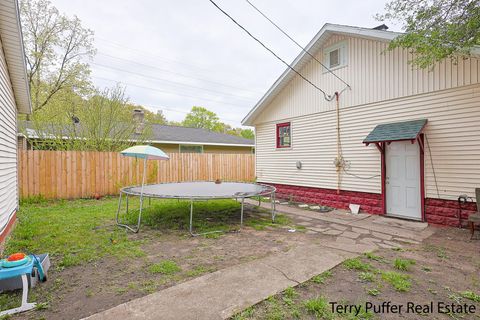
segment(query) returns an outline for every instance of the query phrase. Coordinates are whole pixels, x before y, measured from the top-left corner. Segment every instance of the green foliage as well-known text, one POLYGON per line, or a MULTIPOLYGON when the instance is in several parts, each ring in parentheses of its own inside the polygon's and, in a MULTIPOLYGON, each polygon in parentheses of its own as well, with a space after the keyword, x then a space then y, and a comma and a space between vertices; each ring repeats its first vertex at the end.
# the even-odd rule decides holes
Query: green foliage
POLYGON ((305 301, 304 306, 307 311, 315 316, 320 319, 334 319, 334 317, 327 299, 325 297, 321 296, 305 301))
POLYGON ((408 271, 411 265, 413 265, 416 263, 415 260, 409 259, 396 258, 393 263, 394 268, 400 270, 404 271, 408 271))
POLYGON ((376 288, 371 288, 373 289, 368 289, 367 292, 368 295, 373 296, 378 296, 381 292, 376 288))
POLYGON ((372 252, 366 252, 365 255, 367 259, 377 261, 383 261, 384 258, 380 256, 376 255, 372 252))
POLYGON ((250 129, 243 129, 242 131, 241 129, 240 135, 244 138, 252 140, 256 137, 255 136, 254 131, 250 129))
POLYGON ((87 90, 92 86, 89 79, 90 67, 85 61, 94 57, 95 51, 93 44, 93 31, 83 27, 81 22, 76 16, 70 17, 62 14, 47 0, 22 0, 19 4, 23 37, 26 56, 28 81, 29 81, 34 112, 40 110, 44 107, 57 95, 65 90, 73 90, 78 91, 87 90))
POLYGON ((401 292, 406 292, 410 290, 411 284, 410 278, 408 275, 402 274, 392 271, 385 271, 387 272, 382 272, 382 279, 392 285, 396 291, 401 292))
POLYGON ((471 291, 464 291, 459 293, 461 294, 460 295, 465 298, 471 300, 475 302, 480 302, 480 295, 475 293, 471 291))
POLYGON ((313 277, 311 280, 313 282, 319 284, 323 284, 326 280, 328 278, 332 276, 332 272, 330 271, 326 271, 322 273, 313 277))
POLYGON ((170 275, 178 272, 182 270, 181 269, 174 261, 170 260, 165 260, 155 264, 150 265, 148 269, 150 273, 155 274, 159 274, 170 275))
POLYGON ((194 106, 191 110, 186 116, 182 123, 185 127, 201 128, 206 129, 212 131, 216 131, 218 132, 222 131, 223 127, 216 113, 210 111, 203 107, 198 106, 194 106))
POLYGON ((6 254, 20 251, 33 252, 49 252, 52 258, 53 265, 62 268, 96 261, 107 254, 121 258, 131 258, 141 256, 145 253, 140 249, 141 241, 129 240, 126 234, 120 230, 112 231, 100 226, 112 223, 112 213, 116 210, 117 200, 112 198, 98 201, 94 200, 59 201, 47 202, 40 206, 36 204, 23 204, 18 213, 18 223, 6 245, 6 254))
POLYGON ((435 63, 449 57, 455 61, 461 56, 468 56, 472 48, 480 44, 480 6, 478 0, 392 0, 386 4, 385 14, 376 16, 378 20, 400 21, 406 33, 393 40, 389 46, 390 50, 400 47, 408 49, 416 54, 411 62, 422 68, 433 67, 435 63))
POLYGON ((375 275, 373 273, 369 272, 361 272, 359 275, 359 279, 366 282, 373 282, 375 279, 375 275))
POLYGON ((343 266, 348 269, 350 270, 367 271, 371 270, 372 268, 372 266, 370 264, 362 262, 360 258, 356 257, 358 258, 354 258, 348 259, 343 262, 343 266))

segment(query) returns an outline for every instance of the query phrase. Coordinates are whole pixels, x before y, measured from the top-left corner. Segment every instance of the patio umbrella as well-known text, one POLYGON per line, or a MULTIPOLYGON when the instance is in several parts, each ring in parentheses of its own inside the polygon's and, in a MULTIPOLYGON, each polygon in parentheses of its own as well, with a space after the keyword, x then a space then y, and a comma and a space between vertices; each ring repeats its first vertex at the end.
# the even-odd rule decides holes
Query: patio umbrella
MULTIPOLYGON (((148 145, 140 145, 136 146, 132 146, 120 152, 123 156, 136 157, 134 158, 144 159, 142 182, 140 197, 140 207, 138 219, 137 227, 138 228, 134 229, 124 224, 118 223, 118 211, 117 214, 117 224, 130 230, 137 233, 140 227, 142 209, 143 207, 143 193, 145 182, 146 171, 147 165, 147 160, 169 160, 169 156, 165 152, 158 148, 148 145)), ((119 207, 121 202, 121 193, 120 191, 119 207)))

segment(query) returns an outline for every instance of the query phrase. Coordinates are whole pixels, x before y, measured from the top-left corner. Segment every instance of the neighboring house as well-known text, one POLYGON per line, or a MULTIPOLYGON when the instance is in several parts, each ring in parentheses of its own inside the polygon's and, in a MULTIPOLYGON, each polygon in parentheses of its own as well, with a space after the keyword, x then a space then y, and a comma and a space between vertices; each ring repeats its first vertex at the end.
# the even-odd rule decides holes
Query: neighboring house
POLYGON ((153 135, 151 139, 151 144, 169 153, 236 153, 251 154, 254 150, 254 140, 246 139, 241 137, 220 133, 210 131, 205 129, 176 126, 159 125, 155 124, 152 127, 153 135))
POLYGON ((254 126, 256 130, 256 173, 258 181, 276 185, 280 197, 346 209, 352 203, 361 205, 361 210, 366 212, 448 225, 457 225, 476 209, 475 204, 465 205, 460 218, 457 198, 463 194, 474 197, 474 187, 480 187, 480 62, 477 48, 470 58, 459 58, 456 64, 449 59, 437 64, 431 69, 419 69, 407 63, 413 56, 405 49, 386 50, 389 42, 400 34, 383 30, 326 24, 306 47, 308 51, 350 85, 352 89, 346 89, 344 84, 303 51, 294 61, 292 67, 330 95, 333 100, 327 101, 321 93, 288 68, 242 121, 244 125, 254 126))
MULTIPOLYGON (((151 126, 151 136, 148 137, 148 143, 162 149, 164 151, 170 153, 238 153, 249 154, 253 153, 254 147, 254 141, 240 137, 221 133, 213 132, 205 129, 153 124, 151 126)), ((27 142, 30 139, 36 139, 38 135, 28 122, 22 122, 21 126, 26 129, 19 130, 19 148, 24 149, 29 149, 33 146, 27 142), (28 139, 24 136, 28 134, 28 139)))
POLYGON ((17 1, 13 0, 0 0, 0 43, 1 47, 0 56, 0 191, 0 242, 3 242, 14 222, 18 204, 18 196, 17 143, 16 135, 17 129, 17 113, 31 113, 31 107, 29 87, 27 80, 24 50, 17 1))

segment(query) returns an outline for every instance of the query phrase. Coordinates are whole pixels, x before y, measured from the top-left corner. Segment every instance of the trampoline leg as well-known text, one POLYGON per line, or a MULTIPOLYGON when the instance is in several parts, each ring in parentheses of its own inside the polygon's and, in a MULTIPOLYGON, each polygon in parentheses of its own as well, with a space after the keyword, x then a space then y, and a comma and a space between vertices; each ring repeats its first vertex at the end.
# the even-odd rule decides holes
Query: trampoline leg
POLYGON ((262 206, 261 205, 261 196, 258 196, 258 207, 262 206))
POLYGON ((119 213, 121 209, 122 193, 120 190, 119 199, 118 206, 116 214, 116 223, 117 225, 121 224, 119 222, 119 213))
POLYGON ((126 215, 128 215, 129 207, 129 197, 127 193, 126 198, 126 215))
POLYGON ((151 205, 151 197, 149 197, 148 200, 149 203, 148 204, 149 208, 151 205))
POLYGON ((241 222, 240 227, 243 227, 244 210, 244 199, 246 198, 242 198, 241 201, 241 215, 240 219, 241 217, 240 222, 241 222))

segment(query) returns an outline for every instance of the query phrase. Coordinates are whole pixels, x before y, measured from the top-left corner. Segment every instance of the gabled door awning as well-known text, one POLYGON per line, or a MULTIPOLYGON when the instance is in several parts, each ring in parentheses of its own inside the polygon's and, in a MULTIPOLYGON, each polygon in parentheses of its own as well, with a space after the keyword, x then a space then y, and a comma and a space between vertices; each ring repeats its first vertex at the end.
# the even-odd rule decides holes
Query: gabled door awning
POLYGON ((371 143, 375 143, 386 142, 388 143, 396 141, 405 141, 410 140, 413 142, 417 139, 422 132, 424 128, 427 123, 427 119, 421 119, 409 121, 392 123, 377 125, 368 135, 362 142, 367 145, 371 143))

